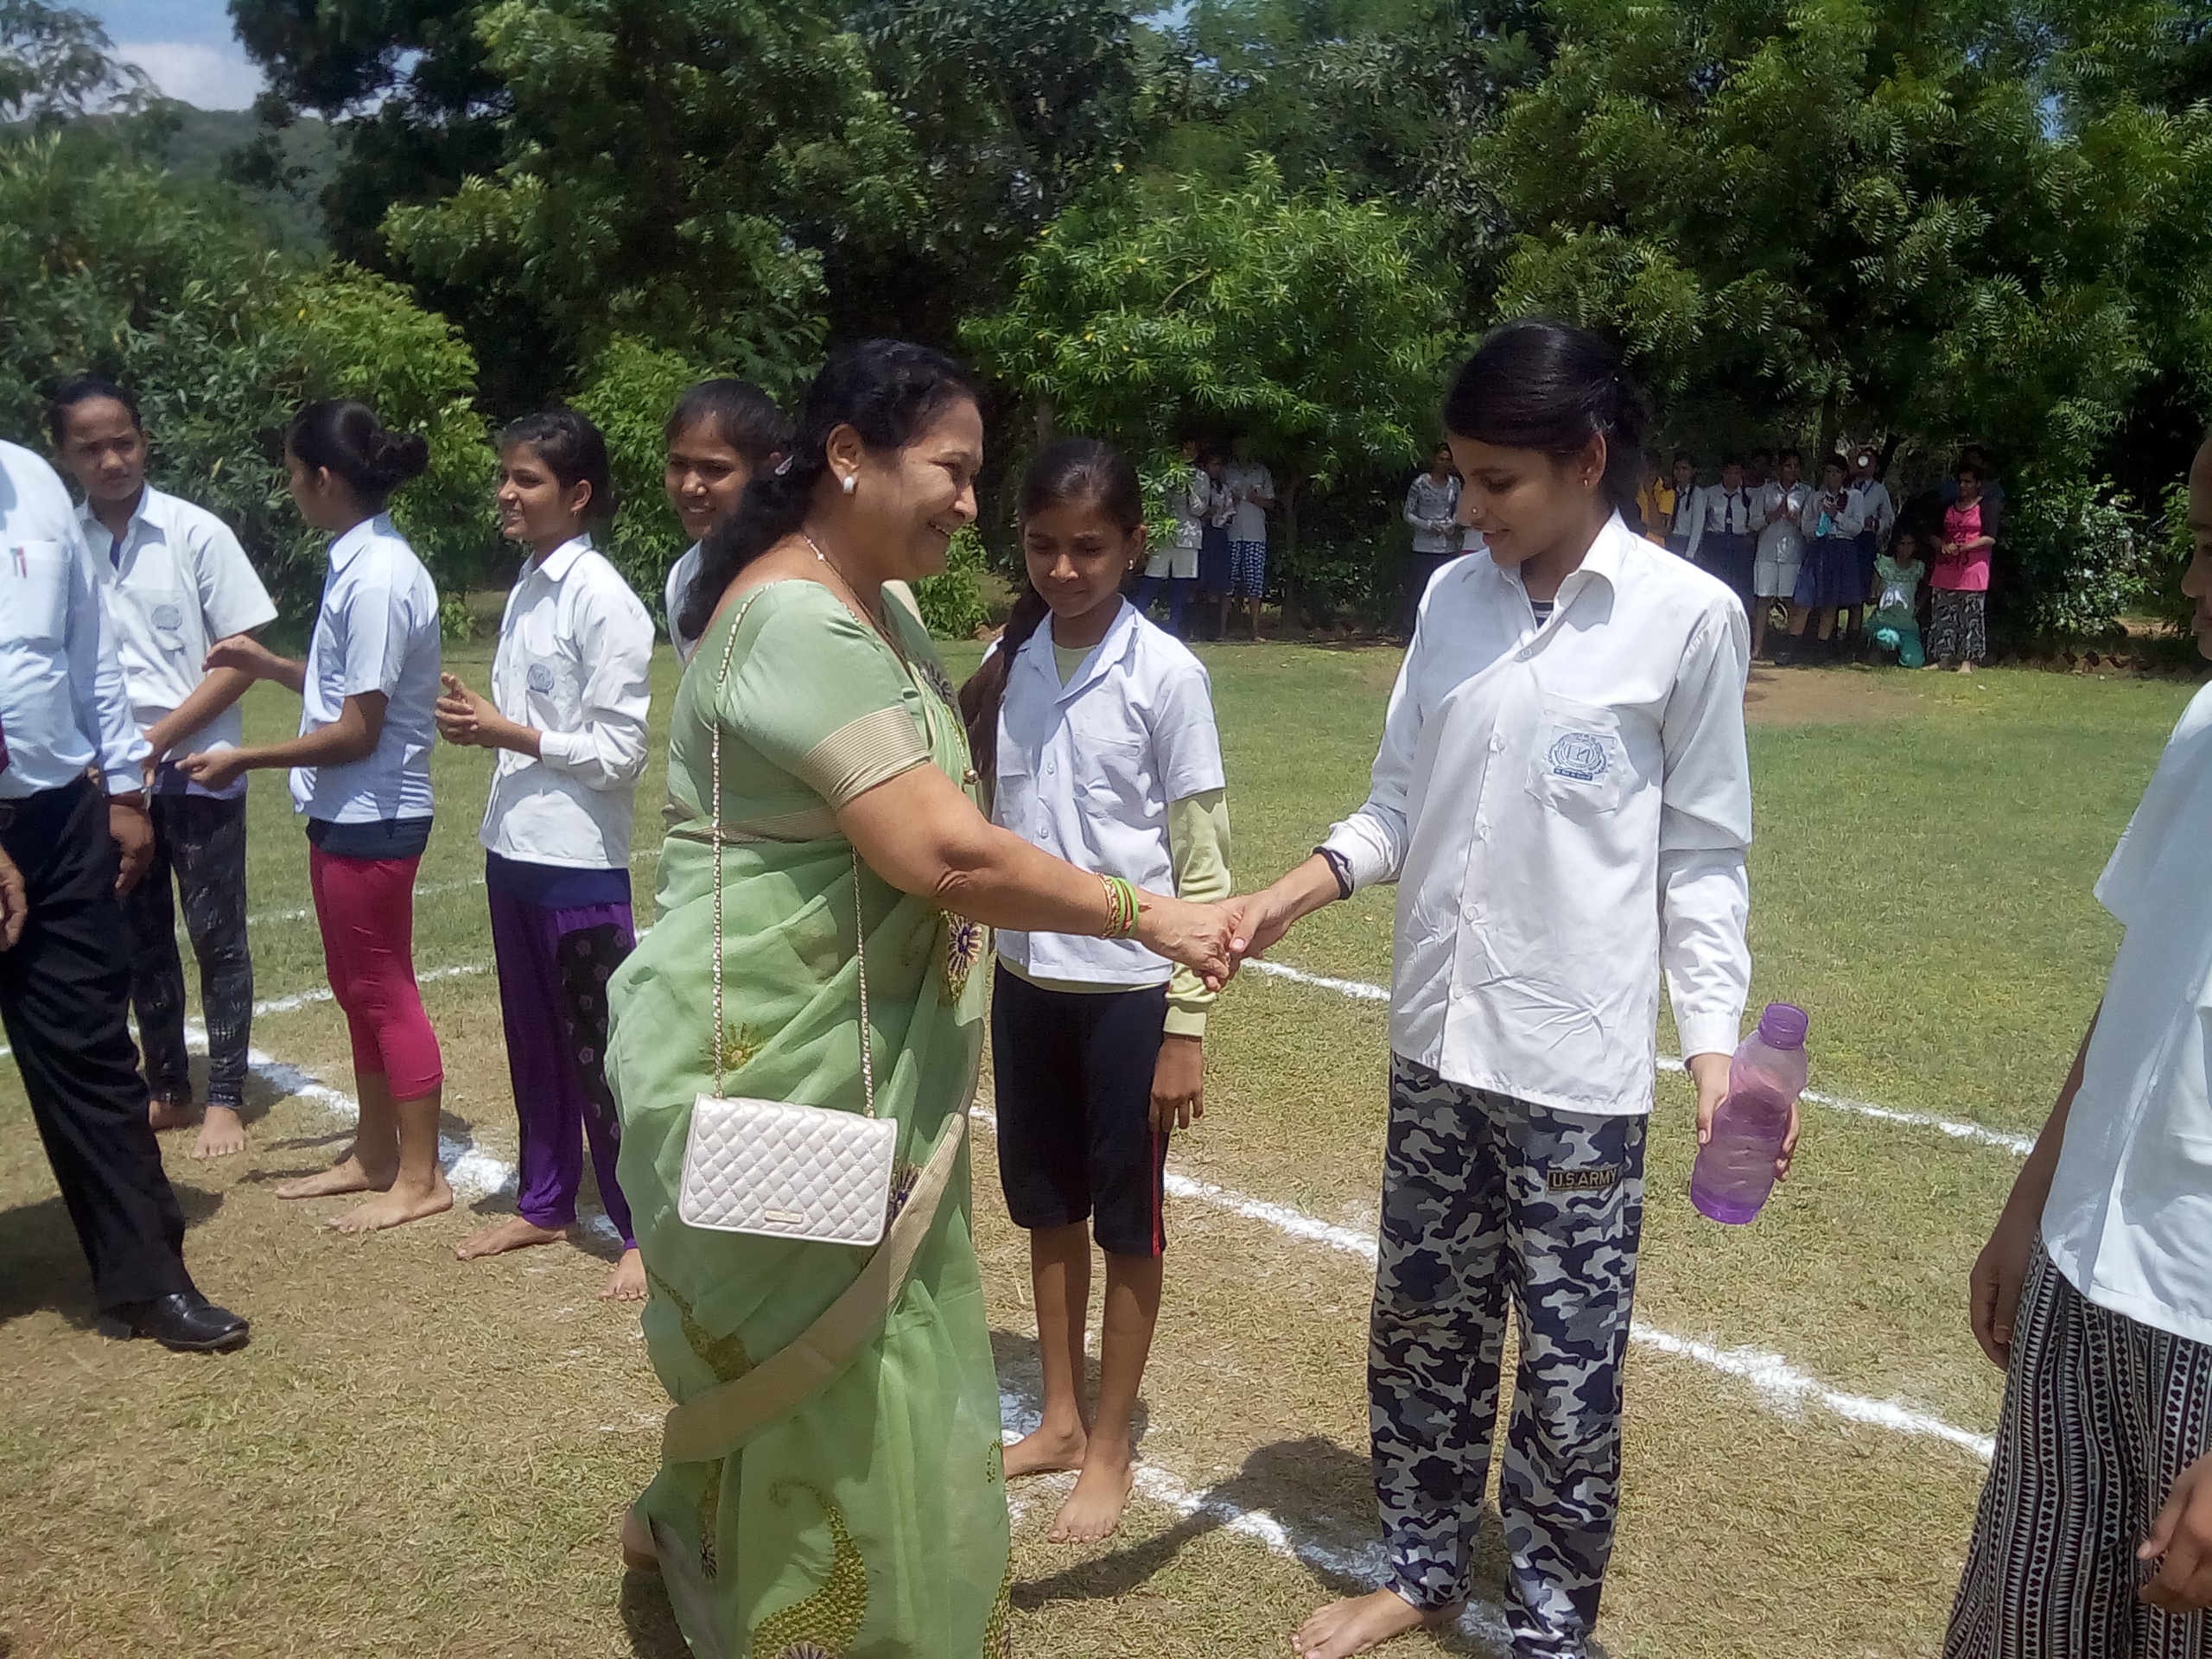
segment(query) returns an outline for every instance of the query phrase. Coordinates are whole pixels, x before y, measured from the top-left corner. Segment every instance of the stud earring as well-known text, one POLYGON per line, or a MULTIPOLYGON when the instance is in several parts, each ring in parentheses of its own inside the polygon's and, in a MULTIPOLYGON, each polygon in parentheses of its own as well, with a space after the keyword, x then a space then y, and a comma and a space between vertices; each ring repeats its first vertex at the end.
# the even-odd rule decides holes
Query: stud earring
POLYGON ((851 496, 856 490, 856 475, 848 474, 842 479, 842 487, 844 493, 851 496))

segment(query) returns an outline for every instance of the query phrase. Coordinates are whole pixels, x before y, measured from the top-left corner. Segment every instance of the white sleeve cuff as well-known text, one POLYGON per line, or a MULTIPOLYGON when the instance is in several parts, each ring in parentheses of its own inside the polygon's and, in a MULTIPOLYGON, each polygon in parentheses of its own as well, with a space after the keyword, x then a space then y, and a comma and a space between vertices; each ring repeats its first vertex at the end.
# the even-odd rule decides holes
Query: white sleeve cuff
POLYGON ((1740 1042, 1741 1012, 1732 1018, 1722 1013, 1699 1013, 1688 1015, 1677 1014, 1677 1028, 1684 1057, 1707 1052, 1732 1053, 1740 1042))
POLYGON ((1397 879, 1402 865, 1401 839, 1372 808, 1363 808, 1353 817, 1333 826, 1322 845, 1344 858, 1351 873, 1355 891, 1397 879))
POLYGON ((541 730, 538 741, 538 758, 543 764, 565 773, 575 770, 574 746, 578 734, 541 730))

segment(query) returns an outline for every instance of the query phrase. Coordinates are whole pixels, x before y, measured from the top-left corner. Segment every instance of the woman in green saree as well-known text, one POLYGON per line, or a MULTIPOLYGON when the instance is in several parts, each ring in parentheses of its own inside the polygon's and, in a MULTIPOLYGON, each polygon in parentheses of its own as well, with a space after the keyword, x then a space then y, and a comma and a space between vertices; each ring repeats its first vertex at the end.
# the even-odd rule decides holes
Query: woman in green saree
MULTIPOLYGON (((901 1180, 965 1122, 980 1057, 987 926, 1099 934, 1117 925, 1109 885, 990 825, 979 810, 955 696, 904 583, 943 569, 952 533, 972 520, 983 431, 974 393, 951 360, 922 347, 874 340, 841 349, 814 382, 791 461, 754 480, 734 518, 709 541, 683 622, 701 642, 676 698, 657 925, 613 977, 608 1070, 624 1124, 620 1169, 649 1279, 644 1329, 657 1371, 675 1402, 662 1470, 625 1522, 625 1558, 661 1569, 684 1636, 702 1659, 961 1659, 1008 1653, 1008 1542, 997 1388, 971 1234, 965 1149, 906 1271, 828 1380, 700 1433, 678 1430, 804 1335, 855 1284, 870 1250, 699 1230, 678 1218, 677 1198, 693 1099, 713 1088, 719 1039, 724 1094, 858 1109, 862 1094, 856 932, 864 936, 876 1110, 897 1120, 901 1180), (721 858, 722 1018, 715 1033, 714 869, 721 858), (709 779, 720 728, 719 848, 709 779)), ((1135 937, 1217 980, 1230 969, 1224 912, 1143 893, 1135 937)))

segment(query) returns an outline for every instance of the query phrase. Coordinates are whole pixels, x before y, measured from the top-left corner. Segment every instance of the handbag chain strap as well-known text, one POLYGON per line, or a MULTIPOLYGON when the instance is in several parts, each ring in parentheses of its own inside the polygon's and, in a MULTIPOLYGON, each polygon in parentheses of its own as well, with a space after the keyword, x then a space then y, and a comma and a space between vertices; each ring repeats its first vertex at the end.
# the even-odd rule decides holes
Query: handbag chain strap
MULTIPOLYGON (((723 989, 723 846, 721 831, 721 768, 722 724, 719 709, 710 711, 710 839, 713 849, 713 1036, 711 1046, 715 1096, 722 1096, 725 1033, 723 989)), ((865 963, 865 919, 862 912, 859 858, 855 848, 851 855, 856 924, 856 964, 859 995, 861 1058, 866 1116, 876 1118, 868 988, 865 963)), ((765 583, 747 596, 731 625, 715 680, 718 696, 726 683, 737 635, 750 608, 766 587, 765 583)))

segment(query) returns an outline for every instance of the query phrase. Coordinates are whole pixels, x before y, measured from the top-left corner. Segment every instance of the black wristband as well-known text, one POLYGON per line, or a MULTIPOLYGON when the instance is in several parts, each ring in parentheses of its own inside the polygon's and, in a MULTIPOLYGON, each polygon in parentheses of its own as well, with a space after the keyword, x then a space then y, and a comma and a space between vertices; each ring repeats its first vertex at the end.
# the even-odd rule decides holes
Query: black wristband
POLYGON ((1349 861, 1340 852, 1325 845, 1316 847, 1313 850, 1327 865, 1337 883, 1338 901, 1347 900, 1353 895, 1355 889, 1349 861))

